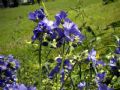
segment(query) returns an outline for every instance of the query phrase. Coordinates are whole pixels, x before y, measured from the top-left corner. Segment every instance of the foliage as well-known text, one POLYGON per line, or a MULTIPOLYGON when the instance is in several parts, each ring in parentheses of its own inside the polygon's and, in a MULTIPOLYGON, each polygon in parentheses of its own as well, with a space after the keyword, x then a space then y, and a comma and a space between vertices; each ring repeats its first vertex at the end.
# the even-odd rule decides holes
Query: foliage
MULTIPOLYGON (((88 53, 88 50, 92 48, 93 42, 95 42, 99 40, 95 34, 91 29, 87 31, 90 32, 94 37, 95 35, 95 40, 88 42, 90 41, 87 41, 88 43, 85 42, 84 44, 83 40, 85 39, 85 36, 81 34, 76 24, 75 24, 68 18, 67 17, 67 13, 63 11, 55 15, 55 21, 51 21, 47 19, 45 13, 43 9, 39 9, 41 10, 36 10, 36 11, 29 14, 29 19, 33 20, 33 21, 38 23, 33 32, 34 35, 32 37, 33 44, 37 39, 38 41, 38 45, 40 46, 38 50, 39 52, 39 59, 38 64, 39 62, 40 76, 40 81, 41 79, 40 85, 41 89, 45 89, 47 87, 42 87, 42 80, 44 80, 46 82, 45 78, 43 79, 42 71, 42 56, 41 49, 42 51, 42 46, 46 46, 52 48, 51 50, 61 48, 61 51, 57 54, 61 56, 55 58, 57 64, 50 72, 49 62, 46 61, 48 64, 46 68, 46 72, 48 72, 48 78, 53 80, 54 82, 53 86, 54 88, 62 90, 63 89, 70 89, 67 87, 71 87, 73 89, 77 89, 76 85, 78 84, 78 89, 82 90, 85 86, 86 89, 93 89, 99 88, 97 89, 102 90, 104 87, 104 90, 112 89, 113 88, 120 88, 117 86, 118 87, 114 87, 113 83, 112 85, 110 80, 109 83, 107 80, 110 78, 112 79, 115 76, 119 77, 120 73, 118 69, 119 63, 119 56, 114 56, 114 55, 108 59, 111 59, 110 62, 106 62, 106 63, 102 60, 100 59, 103 59, 103 56, 97 58, 97 54, 94 48, 88 53), (76 47, 81 47, 81 46, 82 44, 82 48, 80 50, 80 52, 76 52, 74 51, 76 47), (79 66, 80 70, 81 71, 77 70, 76 66, 79 66), (77 75, 81 77, 78 79, 76 76, 75 78, 73 77, 77 75), (83 77, 82 73, 84 73, 84 76, 86 77, 83 77), (84 67, 84 69, 80 69, 83 67, 84 67), (107 76, 112 76, 110 77, 108 78, 107 76), (66 86, 66 83, 70 83, 68 84, 66 86), (93 86, 97 86, 95 87, 93 88, 93 86), (112 72, 110 71, 111 69, 112 71, 112 72), (87 73, 90 72, 90 74, 87 73), (117 65, 118 62, 118 67, 117 65), (83 66, 85 65, 86 67, 83 66), (55 82, 54 80, 55 78, 55 82)), ((119 49, 120 41, 118 37, 116 36, 118 41, 118 45, 116 49, 115 54, 117 54, 119 55, 120 51, 119 49)), ((105 60, 108 58, 104 58, 105 60)), ((47 83, 49 83, 48 80, 47 83)), ((106 56, 105 54, 104 57, 106 56)))
MULTIPOLYGON (((81 8, 85 12, 86 16, 84 22, 81 16, 80 12, 78 18, 73 18, 79 13, 73 10, 69 10, 68 7, 72 6, 73 7, 76 2, 73 0, 73 2, 68 3, 69 0, 58 0, 55 2, 46 2, 48 11, 50 16, 49 15, 48 19, 53 19, 53 14, 54 14, 60 10, 66 9, 64 10, 68 11, 69 18, 73 21, 78 24, 79 28, 81 31, 85 36, 85 38, 83 42, 82 41, 82 46, 80 45, 72 44, 72 47, 70 47, 70 51, 68 50, 71 55, 72 56, 65 56, 71 59, 74 59, 72 55, 73 54, 78 54, 76 55, 78 56, 74 58, 79 58, 79 53, 91 51, 92 47, 97 51, 97 58, 101 59, 107 64, 108 64, 110 59, 106 58, 106 54, 108 56, 112 54, 114 54, 114 50, 116 46, 115 43, 114 45, 115 41, 114 35, 120 36, 119 35, 119 7, 119 1, 117 1, 108 5, 104 6, 101 5, 101 2, 93 0, 86 0, 81 8), (111 27, 115 26, 115 31, 114 28, 111 27), (64 3, 66 5, 61 5, 64 3), (93 9, 96 8, 96 10, 93 9), (83 24, 86 23, 85 25, 83 24)), ((39 8, 38 6, 34 5, 32 6, 21 6, 20 8, 10 9, 0 10, 2 11, 0 12, 5 14, 0 14, 1 18, 1 27, 1 31, 0 36, 1 34, 0 43, 0 53, 2 54, 6 54, 13 53, 16 57, 20 59, 21 67, 21 69, 19 69, 18 76, 18 82, 23 83, 28 86, 31 85, 35 84, 38 88, 39 90, 39 79, 35 77, 39 77, 38 70, 39 72, 38 56, 37 58, 38 52, 39 42, 35 40, 35 43, 31 45, 28 41, 30 40, 30 36, 32 33, 30 32, 31 28, 34 28, 35 23, 27 21, 27 13, 32 10, 32 12, 35 8, 39 8), (8 18, 6 12, 10 12, 8 18), (18 11, 23 11, 21 15, 21 12, 18 11)), ((51 45, 52 47, 54 46, 56 42, 52 43, 54 44, 50 43, 47 45, 50 47, 46 47, 42 46, 42 73, 44 73, 44 75, 42 75, 43 82, 42 83, 43 90, 46 89, 51 89, 53 90, 60 87, 60 83, 56 83, 60 81, 60 77, 59 73, 55 74, 53 80, 48 79, 48 72, 52 71, 57 64, 55 57, 59 57, 58 55, 59 53, 62 58, 62 47, 55 49, 55 47, 51 49, 51 45), (59 79, 55 78, 59 76, 59 79)), ((66 89, 71 89, 71 87, 75 87, 75 89, 84 87, 85 86, 90 86, 89 83, 88 83, 84 83, 84 74, 85 72, 89 73, 90 64, 88 65, 84 63, 84 59, 81 65, 81 69, 82 75, 78 74, 80 70, 80 65, 76 65, 74 71, 72 69, 72 81, 69 77, 64 87, 66 89), (82 79, 77 79, 81 76, 82 79)), ((119 87, 118 81, 119 83, 119 77, 113 76, 113 78, 111 75, 110 66, 105 66, 105 70, 109 70, 107 75, 104 79, 108 78, 107 79, 107 80, 103 80, 103 84, 105 82, 104 81, 108 82, 112 78, 111 85, 108 86, 117 88, 119 87)), ((89 80, 90 75, 88 74, 86 76, 86 80, 90 81, 89 80)), ((65 44, 65 49, 67 49, 70 44, 65 44)), ((94 79, 95 76, 93 74, 93 83, 91 82, 93 84, 95 84, 94 79)), ((65 71, 65 74, 68 75, 68 72, 65 71)), ((42 43, 46 45, 46 41, 42 43)), ((92 85, 91 86, 92 89, 98 87, 92 87, 92 85)), ((100 74, 104 73, 100 71, 100 74)), ((102 86, 106 87, 106 84, 102 86)), ((94 73, 94 71, 91 72, 94 73)), ((86 55, 88 54, 87 52, 86 55)))

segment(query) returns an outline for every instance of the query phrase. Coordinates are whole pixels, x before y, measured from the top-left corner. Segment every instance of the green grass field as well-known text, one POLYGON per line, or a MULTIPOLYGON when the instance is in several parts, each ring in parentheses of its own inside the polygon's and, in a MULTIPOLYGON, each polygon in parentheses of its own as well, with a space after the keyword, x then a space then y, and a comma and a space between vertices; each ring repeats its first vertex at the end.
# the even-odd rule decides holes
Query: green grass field
MULTIPOLYGON (((19 59, 22 64, 21 68, 21 72, 26 72, 25 75, 20 77, 20 82, 24 82, 25 83, 30 80, 31 82, 26 83, 28 84, 34 83, 34 81, 36 78, 37 77, 33 75, 36 75, 38 69, 37 58, 38 58, 34 52, 34 46, 27 44, 29 43, 26 43, 31 41, 31 37, 33 33, 34 26, 37 25, 29 20, 28 19, 28 13, 35 10, 40 8, 41 7, 37 4, 33 5, 22 5, 18 7, 14 8, 1 8, 0 11, 0 55, 2 54, 9 55, 7 54, 12 54, 17 58, 19 59), (29 77, 24 76, 29 74, 29 77), (25 79, 26 81, 23 80, 25 79)), ((82 27, 83 23, 86 23, 86 25, 91 27, 95 33, 97 35, 101 34, 101 36, 97 36, 102 39, 96 43, 94 44, 97 46, 93 46, 98 50, 99 53, 105 53, 107 47, 108 50, 107 44, 108 45, 110 45, 115 43, 115 39, 114 39, 113 35, 116 35, 120 37, 120 0, 115 0, 115 2, 105 5, 102 4, 102 0, 82 0, 84 1, 80 3, 83 5, 78 5, 82 7, 76 11, 75 11, 78 4, 77 0, 56 0, 53 2, 54 1, 45 2, 45 5, 47 9, 49 15, 49 19, 55 20, 54 19, 54 15, 60 11, 61 10, 63 10, 68 11, 68 15, 70 19, 74 21, 79 27, 82 27), (105 30, 112 22, 119 22, 117 26, 115 26, 115 30, 114 31, 114 27, 111 27, 106 30, 105 30), (84 14, 84 17, 85 18, 83 18, 81 14, 84 14)), ((94 37, 92 36, 83 29, 82 31, 86 36, 88 40, 89 40, 94 37)), ((53 54, 50 54, 51 57, 55 57, 56 56, 54 52, 53 54)), ((47 48, 45 53, 44 51, 42 55, 46 55, 46 53, 48 50, 47 48)))

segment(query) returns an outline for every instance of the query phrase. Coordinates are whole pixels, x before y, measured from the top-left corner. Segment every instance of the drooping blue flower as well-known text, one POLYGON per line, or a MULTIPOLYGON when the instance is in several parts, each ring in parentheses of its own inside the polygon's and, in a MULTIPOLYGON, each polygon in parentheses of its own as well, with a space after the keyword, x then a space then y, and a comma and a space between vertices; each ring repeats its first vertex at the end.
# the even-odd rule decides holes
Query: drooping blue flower
POLYGON ((48 77, 51 79, 53 79, 56 73, 58 73, 60 69, 60 66, 58 65, 53 68, 55 69, 51 69, 53 70, 49 73, 48 77))
POLYGON ((60 64, 62 63, 62 58, 61 57, 57 57, 56 60, 57 63, 60 64))
POLYGON ((28 90, 27 87, 23 84, 21 84, 18 86, 18 90, 28 90))
POLYGON ((117 60, 114 58, 113 57, 110 61, 109 65, 112 67, 116 66, 117 60))
POLYGON ((56 21, 55 22, 58 27, 60 24, 61 23, 65 23, 63 22, 66 17, 67 17, 67 13, 63 11, 59 12, 58 15, 57 13, 55 17, 56 21))
POLYGON ((105 84, 99 83, 98 85, 98 89, 96 90, 112 90, 114 89, 110 88, 105 84))
POLYGON ((61 47, 63 45, 64 41, 64 33, 62 28, 55 28, 53 32, 50 36, 52 40, 55 39, 56 39, 56 44, 57 42, 56 46, 58 47, 61 47))
POLYGON ((84 90, 82 89, 86 86, 86 82, 82 81, 84 82, 80 82, 78 85, 79 90, 84 90))
POLYGON ((36 87, 31 86, 27 88, 29 89, 27 90, 37 90, 36 87))
POLYGON ((72 66, 69 60, 67 58, 64 62, 64 66, 65 66, 67 70, 71 70, 72 68, 72 66))
POLYGON ((42 8, 39 10, 35 10, 37 11, 31 12, 29 14, 29 19, 34 21, 39 20, 43 20, 46 16, 44 10, 42 8))
POLYGON ((68 19, 65 19, 65 21, 63 25, 64 29, 64 34, 66 38, 67 41, 73 41, 71 42, 76 41, 81 43, 83 41, 84 37, 81 33, 76 24, 75 24, 68 19))
POLYGON ((60 72, 60 73, 62 77, 61 78, 61 82, 65 81, 63 80, 65 75, 65 69, 69 70, 68 71, 72 69, 72 65, 71 65, 69 60, 67 59, 63 62, 63 66, 61 67, 65 68, 60 71, 60 67, 62 62, 62 58, 61 57, 57 57, 56 60, 57 64, 51 71, 48 76, 50 79, 53 79, 55 75, 56 74, 60 72))
POLYGON ((115 50, 116 55, 117 54, 120 54, 120 47, 117 47, 115 50))
POLYGON ((97 60, 96 62, 96 66, 100 66, 98 65, 102 66, 105 66, 106 65, 104 61, 100 60, 97 60))
MULTIPOLYGON (((41 38, 41 34, 46 34, 44 33, 49 34, 53 34, 53 29, 56 28, 56 27, 53 21, 50 21, 46 18, 43 19, 43 20, 39 22, 37 26, 34 30, 33 32, 34 34, 32 38, 33 41, 37 39, 39 40, 41 38)), ((49 36, 49 35, 48 34, 48 36, 49 36)))
POLYGON ((88 61, 93 60, 91 61, 96 63, 96 51, 94 49, 94 48, 89 52, 87 60, 90 60, 88 61))
POLYGON ((5 80, 4 79, 0 79, 0 87, 4 87, 5 85, 5 80))
POLYGON ((98 81, 99 82, 103 81, 106 75, 106 73, 104 72, 100 73, 97 73, 97 76, 96 74, 98 81))
POLYGON ((53 79, 54 75, 58 73, 59 73, 60 69, 61 61, 62 63, 62 58, 58 57, 56 59, 57 64, 51 71, 48 76, 50 79, 53 79))

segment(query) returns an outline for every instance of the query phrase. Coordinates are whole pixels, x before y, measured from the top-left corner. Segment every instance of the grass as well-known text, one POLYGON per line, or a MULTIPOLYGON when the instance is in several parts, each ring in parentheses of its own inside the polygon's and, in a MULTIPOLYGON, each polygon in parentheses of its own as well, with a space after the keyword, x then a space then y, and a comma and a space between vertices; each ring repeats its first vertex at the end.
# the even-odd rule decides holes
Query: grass
MULTIPOLYGON (((6 54, 4 55, 13 54, 16 58, 20 59, 21 65, 22 65, 20 71, 22 72, 19 77, 20 77, 20 82, 25 82, 23 83, 29 84, 34 83, 35 79, 36 81, 38 67, 37 60, 38 56, 37 58, 35 51, 35 46, 33 46, 25 43, 31 41, 32 32, 36 24, 35 23, 28 20, 28 13, 37 9, 40 7, 38 4, 34 4, 36 5, 27 5, 21 6, 14 8, 10 8, 0 9, 0 54, 6 54), (26 75, 28 76, 29 74, 29 77, 24 76, 26 75), (32 81, 30 82, 26 83, 28 82, 26 81, 32 81), (22 75, 24 73, 26 74, 24 75, 22 75)), ((116 0, 116 2, 108 4, 109 5, 102 5, 102 0, 83 0, 82 5, 80 10, 84 11, 85 12, 84 21, 83 18, 81 16, 82 11, 80 13, 73 10, 76 5, 81 5, 77 3, 77 0, 56 0, 53 2, 54 1, 45 2, 45 4, 49 14, 49 18, 54 20, 54 15, 61 10, 69 11, 68 12, 68 16, 80 27, 82 26, 85 21, 86 23, 86 25, 91 27, 96 34, 96 35, 101 34, 103 35, 99 36, 101 39, 94 44, 96 46, 92 46, 99 50, 100 54, 101 53, 105 52, 106 48, 108 49, 107 45, 112 44, 115 42, 113 35, 118 35, 120 38, 120 27, 116 27, 115 32, 112 27, 107 30, 105 30, 103 29, 107 27, 106 26, 113 22, 120 21, 120 1, 118 0, 116 0), (76 18, 74 18, 78 15, 80 15, 76 18)), ((50 52, 50 56, 54 58, 56 55, 55 51, 54 50, 51 54, 50 52)), ((90 41, 91 38, 94 38, 88 33, 86 33, 87 37, 90 41)), ((47 55, 46 54, 49 50, 47 49, 44 53, 43 51, 43 55, 47 55)), ((83 28, 82 32, 85 34, 85 29, 83 28)))

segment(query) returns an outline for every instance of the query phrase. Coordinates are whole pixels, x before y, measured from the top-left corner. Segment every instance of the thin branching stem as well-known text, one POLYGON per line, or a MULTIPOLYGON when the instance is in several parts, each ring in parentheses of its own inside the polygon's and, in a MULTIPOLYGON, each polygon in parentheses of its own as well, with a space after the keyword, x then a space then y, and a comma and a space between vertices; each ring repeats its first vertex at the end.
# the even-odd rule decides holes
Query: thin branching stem
POLYGON ((39 66, 39 89, 42 90, 42 44, 43 34, 41 34, 41 36, 39 46, 39 62, 38 60, 39 66))

